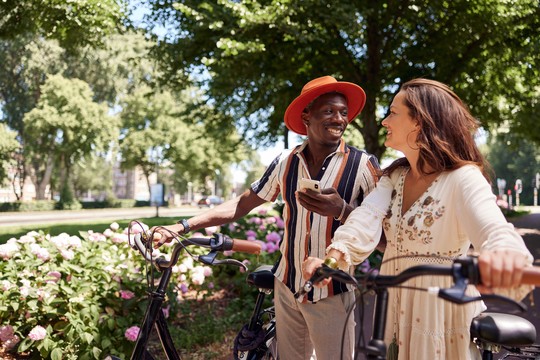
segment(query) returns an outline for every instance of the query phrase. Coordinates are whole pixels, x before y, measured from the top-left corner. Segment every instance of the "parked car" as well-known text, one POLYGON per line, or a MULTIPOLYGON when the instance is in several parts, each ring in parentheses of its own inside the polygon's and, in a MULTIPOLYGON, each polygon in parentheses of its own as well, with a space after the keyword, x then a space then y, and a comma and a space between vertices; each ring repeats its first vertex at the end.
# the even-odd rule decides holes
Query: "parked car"
POLYGON ((200 199, 197 204, 199 208, 207 207, 212 208, 217 205, 218 205, 224 202, 223 201, 220 197, 216 196, 208 196, 200 199))

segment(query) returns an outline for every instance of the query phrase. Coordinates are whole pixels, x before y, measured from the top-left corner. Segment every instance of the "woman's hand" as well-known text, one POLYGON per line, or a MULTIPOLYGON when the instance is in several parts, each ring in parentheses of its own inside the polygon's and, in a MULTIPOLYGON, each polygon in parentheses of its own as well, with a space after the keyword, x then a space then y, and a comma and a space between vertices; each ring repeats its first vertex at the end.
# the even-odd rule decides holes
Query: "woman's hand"
POLYGON ((480 254, 478 260, 481 279, 481 285, 478 287, 481 292, 491 292, 489 288, 498 287, 514 287, 520 285, 524 267, 528 266, 528 261, 526 255, 520 252, 508 249, 485 251, 480 254))
MULTIPOLYGON (((308 257, 303 263, 302 269, 302 273, 303 277, 306 281, 310 279, 318 268, 321 267, 325 260, 319 258, 313 257, 308 257)), ((317 283, 312 285, 319 287, 323 287, 329 284, 332 278, 326 278, 317 283)))

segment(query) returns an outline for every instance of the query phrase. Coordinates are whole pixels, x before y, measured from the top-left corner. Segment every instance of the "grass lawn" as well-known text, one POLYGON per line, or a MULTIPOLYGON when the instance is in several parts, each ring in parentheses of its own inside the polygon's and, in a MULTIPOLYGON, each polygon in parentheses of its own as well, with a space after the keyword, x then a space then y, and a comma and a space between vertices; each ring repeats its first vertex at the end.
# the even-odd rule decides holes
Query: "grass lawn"
MULTIPOLYGON (((111 223, 115 222, 115 220, 102 220, 96 219, 91 221, 69 222, 53 223, 40 226, 34 225, 28 225, 4 227, 0 227, 0 244, 4 243, 11 238, 17 238, 31 231, 37 231, 41 230, 52 235, 58 235, 62 233, 66 233, 70 235, 79 235, 79 231, 83 231, 92 230, 96 232, 102 232, 108 228, 111 223)), ((150 227, 158 225, 169 224, 175 223, 178 219, 178 217, 153 217, 151 218, 138 219, 150 227)), ((116 222, 123 228, 127 227, 130 220, 117 220, 116 222)))

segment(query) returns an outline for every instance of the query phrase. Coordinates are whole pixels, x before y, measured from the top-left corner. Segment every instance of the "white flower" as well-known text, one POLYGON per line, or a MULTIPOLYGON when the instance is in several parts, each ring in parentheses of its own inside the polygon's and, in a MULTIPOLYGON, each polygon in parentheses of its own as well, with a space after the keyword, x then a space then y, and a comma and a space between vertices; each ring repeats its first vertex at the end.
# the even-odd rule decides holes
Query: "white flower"
POLYGON ((50 259, 50 255, 47 249, 41 247, 37 244, 31 244, 31 252, 35 255, 40 259, 44 261, 46 261, 50 259))
POLYGON ((18 240, 19 243, 35 243, 36 241, 35 237, 28 234, 26 235, 21 236, 18 240))
POLYGON ((119 228, 120 227, 118 223, 116 222, 114 222, 109 225, 111 226, 109 226, 112 231, 117 231, 119 228))
POLYGON ((10 282, 7 280, 2 280, 1 284, 3 285, 1 286, 3 291, 7 291, 15 286, 15 285, 10 282))
POLYGON ((0 257, 4 259, 5 260, 10 259, 13 255, 19 251, 19 247, 16 243, 12 242, 8 242, 8 243, 0 245, 0 257))
POLYGON ((61 249, 60 252, 62 257, 66 260, 72 260, 74 257, 74 252, 72 250, 66 249, 61 249))
POLYGON ((188 267, 184 264, 183 263, 179 265, 178 264, 178 268, 179 272, 184 273, 186 273, 188 271, 188 267))
POLYGON ((191 276, 191 280, 194 285, 201 285, 204 283, 205 277, 203 273, 201 272, 194 272, 191 276))
POLYGON ((19 288, 19 291, 22 297, 25 298, 29 295, 30 291, 30 288, 25 286, 23 286, 19 288))

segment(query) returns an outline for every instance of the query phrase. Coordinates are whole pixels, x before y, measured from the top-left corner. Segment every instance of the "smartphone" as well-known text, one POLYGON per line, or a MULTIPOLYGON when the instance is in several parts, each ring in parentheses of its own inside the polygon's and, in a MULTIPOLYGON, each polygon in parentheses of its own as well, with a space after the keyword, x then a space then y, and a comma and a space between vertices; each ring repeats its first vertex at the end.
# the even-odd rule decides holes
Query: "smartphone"
POLYGON ((318 180, 315 180, 303 178, 299 180, 299 185, 301 189, 309 189, 314 191, 320 193, 321 189, 320 188, 320 184, 318 180))

